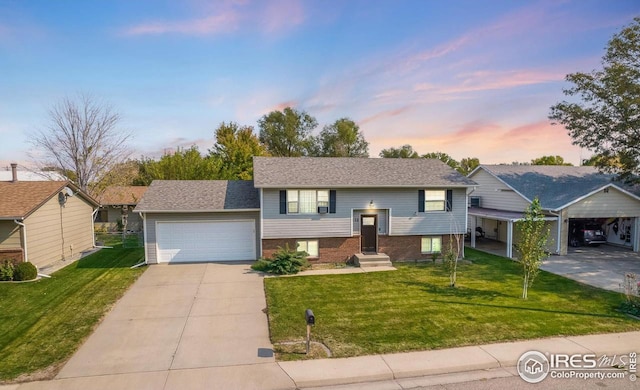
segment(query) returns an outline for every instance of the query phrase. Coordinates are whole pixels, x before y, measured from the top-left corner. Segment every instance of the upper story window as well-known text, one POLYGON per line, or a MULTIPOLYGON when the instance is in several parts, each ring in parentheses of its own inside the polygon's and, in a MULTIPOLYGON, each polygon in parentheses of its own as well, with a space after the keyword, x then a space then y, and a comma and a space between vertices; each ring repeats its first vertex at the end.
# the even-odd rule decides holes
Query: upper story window
POLYGON ((425 211, 445 211, 446 203, 446 190, 425 190, 425 211))
POLYGON ((290 214, 317 214, 319 207, 329 207, 329 190, 287 190, 287 212, 290 214))

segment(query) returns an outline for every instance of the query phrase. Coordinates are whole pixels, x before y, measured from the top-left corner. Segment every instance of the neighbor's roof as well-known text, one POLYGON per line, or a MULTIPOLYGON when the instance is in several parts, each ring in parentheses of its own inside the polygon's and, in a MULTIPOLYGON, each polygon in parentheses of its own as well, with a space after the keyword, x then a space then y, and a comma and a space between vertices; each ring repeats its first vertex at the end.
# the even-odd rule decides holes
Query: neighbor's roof
POLYGON ((98 198, 99 203, 102 205, 136 205, 140 200, 148 187, 146 186, 112 186, 105 189, 105 190, 98 198))
POLYGON ((26 217, 32 213, 51 198, 55 196, 65 187, 70 187, 75 193, 79 194, 90 203, 97 206, 97 202, 87 195, 81 192, 71 183, 67 181, 28 181, 8 182, 4 181, 0 183, 0 219, 21 219, 26 217))
MULTIPOLYGON (((593 166, 555 166, 533 165, 482 165, 478 168, 483 168, 530 201, 538 197, 543 208, 550 210, 558 210, 604 187, 613 185, 625 191, 632 191, 630 187, 618 182, 614 182, 614 175, 601 173, 593 166)), ((474 177, 472 172, 469 177, 474 177)))
POLYGON ((255 186, 259 188, 277 188, 296 187, 300 188, 321 187, 341 188, 360 187, 467 187, 478 185, 439 160, 434 159, 358 158, 302 157, 254 157, 254 178, 255 186))
MULTIPOLYGON (((33 171, 17 170, 18 181, 64 181, 68 179, 65 176, 57 172, 53 171, 33 171)), ((0 170, 0 181, 11 181, 13 177, 11 170, 0 170)))
POLYGON ((260 205, 258 192, 254 187, 252 181, 201 180, 154 180, 140 200, 134 211, 139 212, 197 212, 252 209, 259 209, 260 205))

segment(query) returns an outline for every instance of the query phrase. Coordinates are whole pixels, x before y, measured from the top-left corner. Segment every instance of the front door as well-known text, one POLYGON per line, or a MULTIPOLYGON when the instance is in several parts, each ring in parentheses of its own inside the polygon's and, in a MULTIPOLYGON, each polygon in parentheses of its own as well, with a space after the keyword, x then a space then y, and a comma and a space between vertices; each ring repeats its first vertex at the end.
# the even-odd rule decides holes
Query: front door
POLYGON ((377 242, 378 238, 377 231, 377 215, 361 215, 361 249, 362 253, 377 253, 377 242))

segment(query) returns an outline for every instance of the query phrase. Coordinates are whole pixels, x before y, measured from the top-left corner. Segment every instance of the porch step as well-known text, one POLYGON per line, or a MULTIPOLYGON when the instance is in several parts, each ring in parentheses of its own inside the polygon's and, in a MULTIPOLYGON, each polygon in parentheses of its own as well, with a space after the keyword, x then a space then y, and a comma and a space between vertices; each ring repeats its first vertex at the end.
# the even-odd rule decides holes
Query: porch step
POLYGON ((354 255, 355 264, 362 268, 374 267, 387 266, 392 266, 389 256, 383 253, 373 254, 367 254, 359 253, 354 255))

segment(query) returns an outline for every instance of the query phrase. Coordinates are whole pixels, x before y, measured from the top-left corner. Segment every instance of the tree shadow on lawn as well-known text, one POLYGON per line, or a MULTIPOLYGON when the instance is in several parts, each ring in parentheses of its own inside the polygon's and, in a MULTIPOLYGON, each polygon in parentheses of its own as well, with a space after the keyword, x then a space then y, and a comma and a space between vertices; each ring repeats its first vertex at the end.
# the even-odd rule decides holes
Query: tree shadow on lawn
POLYGON ((106 248, 82 258, 75 263, 73 266, 78 269, 105 269, 128 268, 144 260, 142 249, 138 248, 129 249, 119 248, 106 248))
POLYGON ((544 312, 546 313, 559 314, 575 315, 588 317, 609 318, 613 318, 617 319, 624 318, 624 315, 604 314, 581 312, 573 312, 569 311, 553 310, 538 308, 516 306, 506 305, 499 305, 480 303, 462 302, 458 301, 438 300, 432 300, 432 302, 448 304, 452 304, 474 306, 482 307, 503 309, 523 311, 544 312))
POLYGON ((458 297, 468 299, 472 299, 477 298, 485 300, 491 300, 499 297, 502 298, 513 298, 513 295, 506 294, 501 292, 490 290, 482 290, 470 288, 462 286, 453 287, 443 286, 437 286, 429 283, 419 282, 401 282, 408 286, 414 286, 421 287, 422 290, 428 293, 440 296, 458 297))

